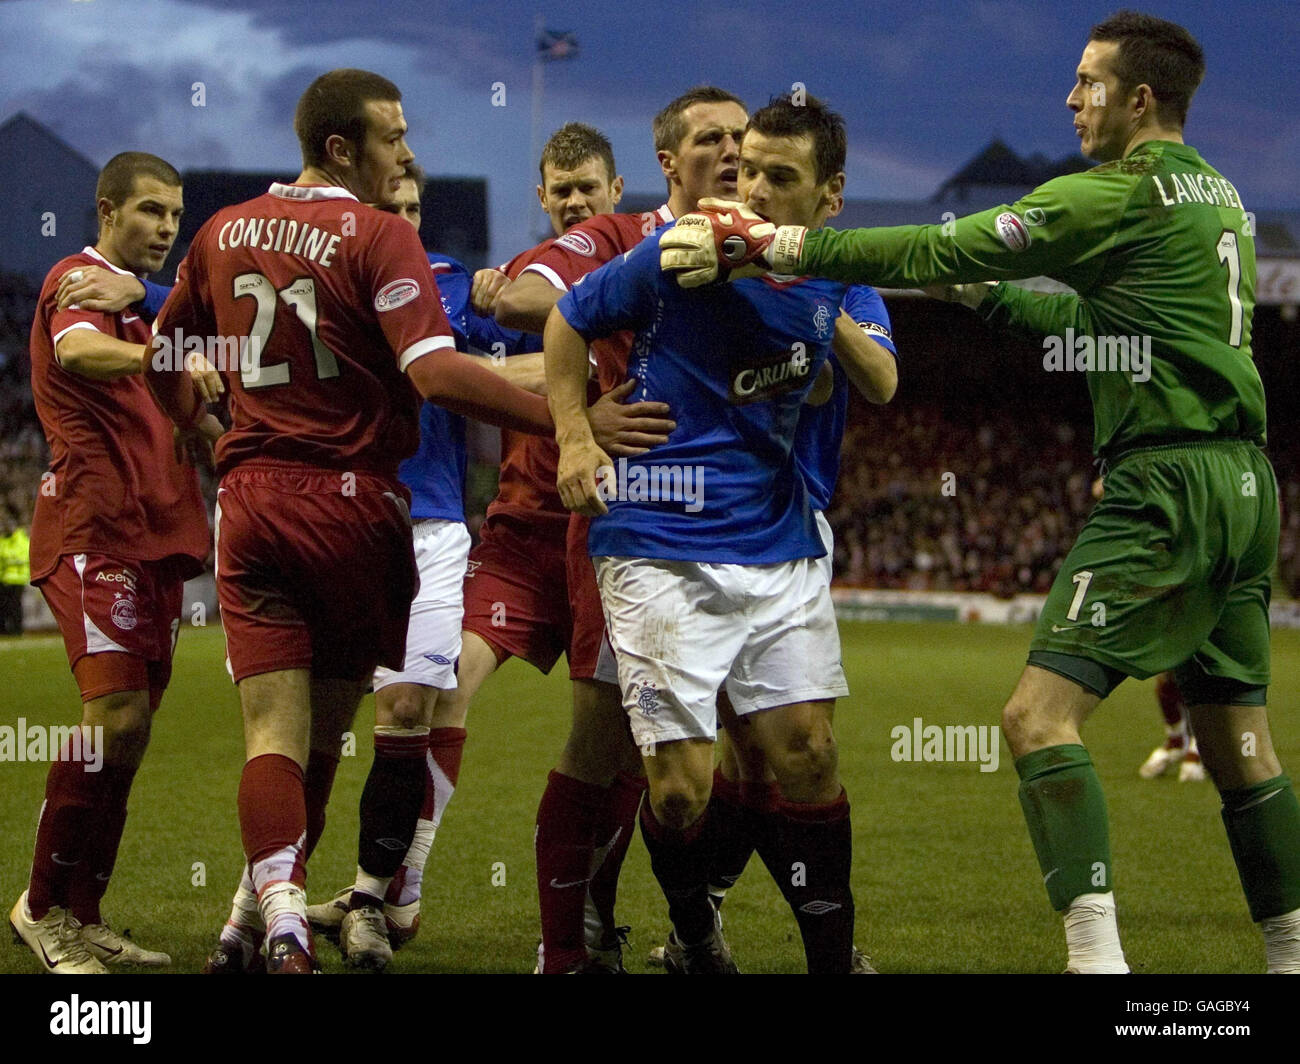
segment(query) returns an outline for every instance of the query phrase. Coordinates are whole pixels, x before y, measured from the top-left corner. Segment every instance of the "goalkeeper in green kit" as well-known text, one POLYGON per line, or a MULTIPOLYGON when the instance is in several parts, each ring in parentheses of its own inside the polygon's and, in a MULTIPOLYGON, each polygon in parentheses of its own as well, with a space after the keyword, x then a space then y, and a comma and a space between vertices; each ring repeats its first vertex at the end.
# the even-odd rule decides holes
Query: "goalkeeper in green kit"
POLYGON ((1044 369, 1085 369, 1094 409, 1095 451, 1105 461, 1106 491, 1061 567, 1036 628, 1027 665, 1001 719, 1020 777, 1020 799, 1051 903, 1064 917, 1070 973, 1128 971, 1117 930, 1106 807, 1099 779, 1079 734, 1085 719, 1127 675, 1143 679, 1172 668, 1185 695, 1202 758, 1222 797, 1222 815, 1251 916, 1262 928, 1269 972, 1300 973, 1300 804, 1273 750, 1265 707, 1269 672, 1269 597, 1279 533, 1278 489, 1264 453, 1266 402, 1250 348, 1256 260, 1250 222, 1234 187, 1182 140, 1189 102, 1205 71, 1202 51, 1186 29, 1149 16, 1123 11, 1092 29, 1067 101, 1084 154, 1101 165, 1050 181, 1015 203, 939 225, 843 231, 774 227, 736 204, 706 202, 661 239, 661 262, 685 287, 764 268, 886 287, 943 286, 935 291, 966 303, 990 322, 1045 333, 1044 369), (1044 296, 997 282, 1042 275, 1061 280, 1075 293, 1044 296))

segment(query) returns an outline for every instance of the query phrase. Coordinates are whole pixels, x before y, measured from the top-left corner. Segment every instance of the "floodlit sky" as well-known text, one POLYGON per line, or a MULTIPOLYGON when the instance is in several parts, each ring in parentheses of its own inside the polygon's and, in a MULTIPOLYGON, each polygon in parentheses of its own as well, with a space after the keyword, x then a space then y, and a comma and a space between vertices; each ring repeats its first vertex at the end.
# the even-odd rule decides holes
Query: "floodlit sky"
MULTIPOLYGON (((368 0, 10 0, 0 5, 0 120, 23 109, 100 165, 120 149, 149 149, 181 168, 265 169, 296 177, 300 161, 290 122, 297 96, 316 75, 335 66, 359 66, 383 73, 402 87, 412 149, 431 174, 488 177, 494 258, 503 259, 531 242, 527 229, 543 224, 532 193, 537 174, 531 144, 534 18, 578 36, 580 57, 544 66, 542 137, 569 119, 591 122, 609 134, 630 191, 653 193, 663 188, 650 140, 650 118, 670 98, 699 82, 719 83, 756 106, 799 81, 844 114, 849 130, 848 196, 855 198, 923 199, 996 135, 1022 154, 1070 155, 1078 150, 1065 100, 1089 27, 1122 5, 1016 0, 839 3, 787 0, 707 5, 679 0, 604 3, 422 0, 374 5, 368 0), (204 83, 205 107, 192 106, 195 82, 204 83), (505 107, 491 105, 496 84, 504 85, 505 107)), ((1208 73, 1192 107, 1185 137, 1237 185, 1248 208, 1300 207, 1300 23, 1294 3, 1150 1, 1142 9, 1186 24, 1206 49, 1208 73)))

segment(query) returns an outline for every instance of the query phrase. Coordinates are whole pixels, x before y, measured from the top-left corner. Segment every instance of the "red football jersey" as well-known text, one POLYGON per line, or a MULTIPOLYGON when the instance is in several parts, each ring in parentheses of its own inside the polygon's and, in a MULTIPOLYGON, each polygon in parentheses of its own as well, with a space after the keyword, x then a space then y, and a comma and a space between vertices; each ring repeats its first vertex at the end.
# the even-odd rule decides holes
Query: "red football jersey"
POLYGON ((244 463, 308 465, 327 469, 368 470, 395 478, 399 462, 417 449, 420 397, 403 372, 418 356, 455 345, 425 253, 414 230, 402 218, 361 204, 342 187, 273 184, 267 194, 217 212, 198 232, 178 273, 178 282, 159 315, 154 333, 171 340, 174 352, 194 337, 207 338, 208 358, 221 371, 230 399, 232 427, 217 443, 219 474, 244 463))
MULTIPOLYGON (((560 499, 556 486, 558 471, 559 448, 554 438, 501 429, 501 458, 497 494, 486 510, 489 516, 499 513, 530 518, 540 512, 556 516, 554 535, 562 536, 560 517, 567 524, 568 511, 560 499)), ((516 256, 501 268, 513 281, 526 266, 551 246, 554 240, 549 240, 516 256)))
MULTIPOLYGON (((673 221, 673 216, 665 204, 653 212, 598 215, 575 227, 539 250, 537 257, 523 267, 522 272, 537 272, 561 290, 567 290, 582 277, 618 256, 628 252, 659 227, 673 221)), ((602 393, 620 385, 626 380, 628 358, 633 337, 629 331, 593 342, 591 350, 596 366, 598 387, 602 393)))
POLYGON ((187 576, 199 573, 209 545, 209 529, 195 471, 174 459, 172 424, 155 403, 141 375, 96 381, 64 369, 54 357, 55 343, 68 331, 88 328, 129 343, 148 345, 150 329, 129 307, 113 314, 70 308, 58 311, 56 295, 60 277, 71 268, 94 265, 125 274, 90 247, 57 263, 44 280, 30 338, 33 397, 51 453, 50 475, 44 477, 35 508, 31 536, 31 576, 37 581, 55 571, 60 556, 85 552, 103 554, 125 561, 153 561, 175 556, 190 560, 180 568, 187 576))

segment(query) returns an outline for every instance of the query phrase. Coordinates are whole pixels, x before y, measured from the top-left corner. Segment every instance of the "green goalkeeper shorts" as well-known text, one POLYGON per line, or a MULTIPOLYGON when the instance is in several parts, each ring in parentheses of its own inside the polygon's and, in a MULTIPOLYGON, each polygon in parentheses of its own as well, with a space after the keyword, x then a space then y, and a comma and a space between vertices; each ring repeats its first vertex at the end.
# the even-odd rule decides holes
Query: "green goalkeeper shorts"
POLYGON ((1189 702, 1261 703, 1270 676, 1269 613, 1271 578, 1279 541, 1279 506, 1273 467, 1260 449, 1250 442, 1228 440, 1187 443, 1132 450, 1119 457, 1105 475, 1103 497, 1091 514, 1053 583, 1031 644, 1029 662, 1067 676, 1103 697, 1126 676, 1142 679, 1175 668, 1181 682, 1199 689, 1185 692, 1189 702))

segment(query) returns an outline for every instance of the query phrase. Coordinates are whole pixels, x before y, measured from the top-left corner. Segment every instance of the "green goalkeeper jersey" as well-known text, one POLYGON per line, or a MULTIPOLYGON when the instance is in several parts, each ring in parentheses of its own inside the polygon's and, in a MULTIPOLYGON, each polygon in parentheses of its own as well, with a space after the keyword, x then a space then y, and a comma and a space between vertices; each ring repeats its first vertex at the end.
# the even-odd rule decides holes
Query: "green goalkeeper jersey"
POLYGON ((1008 285, 996 285, 978 309, 991 322, 1021 326, 1045 334, 1044 368, 1085 370, 1094 408, 1094 449, 1105 457, 1135 446, 1174 440, 1222 437, 1265 441, 1265 400, 1250 346, 1256 275, 1254 242, 1250 224, 1235 188, 1186 144, 1150 140, 1119 160, 1049 181, 1015 203, 940 224, 807 233, 800 262, 800 272, 877 286, 905 287, 1048 276, 1071 286, 1076 294, 1041 295, 1008 285))

